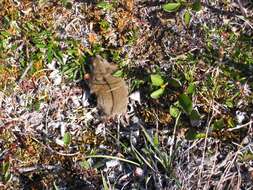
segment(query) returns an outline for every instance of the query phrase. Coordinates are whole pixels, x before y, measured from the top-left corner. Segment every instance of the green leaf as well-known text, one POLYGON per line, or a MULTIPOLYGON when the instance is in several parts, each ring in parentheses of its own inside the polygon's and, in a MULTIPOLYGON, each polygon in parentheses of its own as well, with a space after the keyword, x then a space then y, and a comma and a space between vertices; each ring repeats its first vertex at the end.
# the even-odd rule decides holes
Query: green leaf
POLYGON ((62 0, 63 7, 64 5, 67 9, 71 9, 72 7, 72 3, 70 1, 66 0, 62 0))
POLYGON ((5 174, 9 171, 10 167, 10 162, 3 162, 2 167, 2 173, 5 174))
POLYGON ((53 52, 52 47, 48 47, 47 52, 47 61, 48 63, 52 63, 53 57, 53 52))
POLYGON ((107 2, 101 1, 103 2, 98 3, 97 6, 97 7, 102 9, 105 10, 111 10, 113 7, 113 5, 107 2))
POLYGON ((98 53, 103 51, 103 47, 99 44, 93 44, 92 51, 92 55, 98 54, 98 53))
POLYGON ((7 38, 11 36, 11 34, 7 31, 1 31, 0 34, 1 35, 5 38, 7 38))
POLYGON ((190 83, 186 91, 187 94, 194 94, 196 90, 196 87, 194 83, 190 83))
POLYGON ((206 134, 204 133, 198 133, 195 135, 195 139, 201 139, 206 137, 206 134))
POLYGON ((253 154, 250 152, 245 152, 242 156, 243 161, 252 161, 253 159, 253 154))
POLYGON ((42 43, 38 43, 34 45, 37 46, 35 47, 42 49, 48 47, 44 44, 42 43))
POLYGON ((223 118, 220 119, 215 121, 212 125, 213 130, 220 130, 224 128, 224 122, 223 118))
POLYGON ((229 99, 225 101, 227 102, 225 103, 229 108, 233 108, 234 107, 233 100, 229 99))
POLYGON ((53 50, 53 54, 56 59, 62 64, 63 64, 63 55, 61 51, 59 50, 53 50))
POLYGON ((177 88, 181 87, 182 83, 181 85, 181 82, 177 79, 172 78, 168 80, 168 84, 172 86, 173 87, 177 88))
POLYGON ((87 160, 83 160, 80 165, 81 165, 82 168, 87 170, 88 169, 90 168, 90 165, 88 161, 87 160))
POLYGON ((152 85, 157 86, 162 86, 164 84, 164 80, 162 79, 161 75, 157 74, 153 74, 152 73, 151 78, 152 85))
POLYGON ((12 176, 12 174, 8 172, 6 173, 5 173, 4 177, 4 181, 5 183, 9 182, 12 176))
POLYGON ((68 146, 70 144, 71 140, 71 135, 68 131, 66 134, 65 132, 63 139, 64 145, 68 146))
POLYGON ((101 28, 105 30, 107 30, 111 27, 110 26, 109 22, 103 19, 103 21, 102 19, 99 23, 101 28))
POLYGON ((161 88, 157 90, 153 92, 152 92, 150 96, 152 97, 150 98, 157 99, 164 93, 164 88, 161 88))
POLYGON ((120 56, 120 51, 114 50, 112 50, 110 51, 112 56, 112 60, 116 62, 120 60, 121 59, 120 56))
POLYGON ((57 186, 55 181, 53 182, 54 190, 60 190, 58 186, 57 186))
POLYGON ((181 94, 179 97, 179 102, 180 104, 186 113, 187 112, 189 114, 190 114, 193 108, 192 101, 186 94, 181 94))
POLYGON ((7 28, 9 27, 11 21, 8 16, 4 16, 3 21, 3 25, 6 29, 7 28))
POLYGON ((191 14, 190 14, 189 10, 186 10, 184 14, 184 22, 187 27, 189 27, 191 18, 191 14))
POLYGON ((115 77, 120 77, 118 78, 123 77, 123 75, 123 73, 124 75, 123 70, 117 70, 117 71, 113 73, 114 78, 115 77))
POLYGON ((180 111, 176 106, 172 105, 171 104, 170 109, 169 111, 171 116, 175 118, 177 118, 179 116, 180 112, 180 111))
POLYGON ((175 12, 176 11, 180 8, 181 4, 182 3, 166 3, 168 4, 164 4, 162 7, 164 11, 169 12, 175 12))
POLYGON ((35 111, 39 112, 37 111, 40 111, 40 101, 38 100, 36 100, 33 105, 33 109, 34 107, 35 111))
POLYGON ((190 114, 189 119, 190 117, 190 122, 193 127, 197 127, 201 125, 201 116, 197 109, 194 109, 190 114))
POLYGON ((103 189, 105 190, 109 190, 109 187, 103 174, 104 173, 101 173, 103 185, 103 189))
POLYGON ((193 10, 198 12, 199 11, 201 10, 201 1, 199 0, 197 0, 193 3, 192 8, 193 10))
POLYGON ((190 118, 192 121, 196 120, 194 121, 199 120, 200 120, 201 116, 197 110, 192 110, 191 115, 190 113, 190 118))
POLYGON ((206 134, 204 133, 199 133, 196 131, 192 129, 189 129, 189 130, 186 134, 185 138, 188 140, 201 139, 206 137, 206 134))
POLYGON ((159 145, 159 139, 157 131, 154 136, 153 142, 154 146, 158 147, 159 145))
POLYGON ((131 91, 134 91, 135 89, 139 89, 141 85, 143 85, 145 83, 144 80, 134 79, 132 83, 131 91))
POLYGON ((228 123, 228 127, 232 128, 235 127, 235 123, 232 117, 229 117, 227 121, 228 123))

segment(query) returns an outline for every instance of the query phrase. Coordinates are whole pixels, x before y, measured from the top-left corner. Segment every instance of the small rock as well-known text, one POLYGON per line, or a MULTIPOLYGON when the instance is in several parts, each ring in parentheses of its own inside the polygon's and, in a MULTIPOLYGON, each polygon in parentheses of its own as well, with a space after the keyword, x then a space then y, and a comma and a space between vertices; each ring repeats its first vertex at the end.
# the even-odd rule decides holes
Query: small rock
POLYGON ((95 134, 97 134, 95 135, 101 134, 105 135, 105 124, 104 123, 100 123, 96 128, 95 134))
POLYGON ((246 114, 245 112, 237 111, 236 112, 236 117, 238 124, 242 124, 242 123, 246 117, 245 118, 246 114))
POLYGON ((84 91, 82 98, 82 103, 83 107, 88 107, 90 105, 88 100, 90 96, 90 93, 88 91, 84 91))
POLYGON ((111 161, 107 161, 106 164, 107 169, 112 168, 119 166, 120 166, 120 162, 117 160, 109 160, 111 161))
POLYGON ((133 174, 134 174, 135 177, 143 177, 144 173, 143 169, 139 167, 136 167, 133 174))
POLYGON ((62 78, 62 76, 61 76, 59 71, 57 70, 55 70, 51 72, 49 76, 50 79, 53 80, 53 84, 56 86, 61 84, 62 78))
POLYGON ((64 146, 64 141, 58 138, 55 140, 55 143, 61 146, 64 146))
POLYGON ((73 104, 73 108, 78 108, 80 105, 79 98, 77 96, 73 96, 72 95, 71 100, 73 104))
POLYGON ((0 92, 0 108, 2 105, 3 100, 4 96, 4 93, 2 92, 0 92))
POLYGON ((140 105, 141 103, 140 92, 138 91, 133 92, 132 95, 131 93, 129 97, 131 101, 132 100, 133 100, 139 103, 140 105))

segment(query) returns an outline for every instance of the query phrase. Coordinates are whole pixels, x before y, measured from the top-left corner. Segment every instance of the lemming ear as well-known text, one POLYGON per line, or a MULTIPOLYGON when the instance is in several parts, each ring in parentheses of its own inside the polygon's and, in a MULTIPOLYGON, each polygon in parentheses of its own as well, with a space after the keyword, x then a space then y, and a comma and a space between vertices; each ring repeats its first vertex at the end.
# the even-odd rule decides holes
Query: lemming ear
POLYGON ((117 70, 118 69, 117 65, 113 64, 110 64, 107 60, 103 58, 99 55, 97 55, 93 60, 93 65, 95 73, 97 72, 101 73, 110 74, 117 70))
POLYGON ((118 68, 117 65, 114 65, 110 64, 107 69, 108 72, 111 73, 115 72, 118 68))

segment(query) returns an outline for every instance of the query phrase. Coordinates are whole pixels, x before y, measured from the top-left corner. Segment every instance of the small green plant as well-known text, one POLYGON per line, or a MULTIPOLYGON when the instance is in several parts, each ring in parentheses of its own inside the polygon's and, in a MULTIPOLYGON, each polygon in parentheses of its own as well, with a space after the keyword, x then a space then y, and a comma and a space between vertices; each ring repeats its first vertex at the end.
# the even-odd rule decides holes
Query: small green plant
POLYGON ((163 5, 163 10, 167 12, 174 12, 178 10, 182 5, 180 2, 175 2, 177 3, 168 3, 163 5))
POLYGON ((104 30, 107 31, 110 27, 110 23, 104 19, 102 19, 99 23, 100 27, 104 30))
POLYGON ((72 7, 72 3, 68 0, 61 0, 60 3, 61 1, 62 5, 69 9, 73 8, 72 7))
POLYGON ((184 17, 183 15, 185 25, 188 27, 189 27, 191 19, 191 15, 189 10, 187 8, 184 13, 184 17))
POLYGON ((189 27, 191 19, 191 13, 192 11, 197 12, 201 10, 201 2, 200 0, 196 0, 192 3, 189 3, 184 0, 178 0, 177 2, 173 2, 167 3, 162 6, 163 10, 170 13, 175 12, 182 8, 185 8, 183 16, 183 20, 186 27, 189 27))
POLYGON ((101 173, 103 185, 103 189, 105 190, 109 190, 110 189, 108 184, 110 184, 110 182, 106 180, 106 179, 102 172, 101 173))
POLYGON ((187 95, 183 93, 183 95, 182 93, 179 97, 179 103, 180 105, 187 114, 190 114, 192 112, 193 106, 191 98, 187 95))
POLYGON ((39 20, 30 20, 23 23, 16 23, 15 26, 16 35, 9 32, 8 30, 4 30, 0 32, 0 58, 3 63, 7 65, 9 57, 7 56, 8 52, 12 54, 12 57, 18 57, 16 61, 20 63, 20 67, 17 68, 20 76, 28 77, 32 76, 36 73, 38 73, 44 69, 46 64, 50 64, 54 61, 57 61, 59 68, 63 73, 66 77, 72 80, 76 80, 82 78, 83 74, 83 66, 84 58, 81 44, 77 41, 69 38, 67 39, 61 39, 53 32, 51 27, 46 28, 39 20), (19 40, 16 40, 16 36, 21 34, 22 37, 23 47, 20 51, 15 51, 20 45, 19 40))
POLYGON ((225 124, 224 123, 224 119, 222 118, 218 120, 215 120, 213 124, 211 126, 212 129, 216 131, 222 130, 224 128, 225 124))
POLYGON ((189 118, 192 125, 194 126, 198 126, 200 123, 201 116, 196 107, 195 110, 192 101, 192 95, 195 94, 196 88, 194 83, 190 83, 188 87, 185 92, 180 94, 177 101, 173 104, 170 106, 169 110, 170 114, 173 118, 177 118, 179 117, 181 113, 185 113, 189 118))
POLYGON ((69 146, 71 142, 71 134, 68 132, 66 132, 63 137, 63 142, 65 146, 69 146))
POLYGON ((156 133, 152 136, 149 134, 143 126, 141 126, 145 141, 146 141, 143 148, 140 151, 135 148, 131 142, 131 149, 133 154, 141 165, 147 165, 151 170, 155 172, 158 167, 161 166, 167 174, 168 176, 171 175, 170 170, 171 172, 172 167, 171 169, 172 158, 160 145, 159 140, 158 133, 156 133))
POLYGON ((152 85, 156 90, 152 92, 150 96, 152 97, 150 98, 157 99, 159 98, 164 94, 165 88, 167 85, 168 84, 164 82, 164 80, 160 74, 151 74, 150 79, 151 77, 151 83, 152 85))
POLYGON ((105 10, 111 10, 113 8, 113 4, 108 2, 102 1, 98 3, 97 6, 97 7, 102 9, 105 10))
POLYGON ((177 118, 181 113, 180 108, 179 108, 175 105, 171 105, 169 110, 170 114, 173 118, 177 118))
POLYGON ((5 184, 9 182, 11 180, 12 176, 12 174, 10 172, 10 162, 8 161, 3 161, 1 165, 1 170, 0 181, 4 181, 2 182, 5 183, 5 184))
POLYGON ((184 0, 178 0, 177 2, 173 2, 167 3, 162 6, 164 11, 169 12, 175 12, 179 10, 180 8, 184 7, 189 8, 196 12, 201 10, 201 2, 200 0, 196 0, 192 3, 188 3, 184 0))

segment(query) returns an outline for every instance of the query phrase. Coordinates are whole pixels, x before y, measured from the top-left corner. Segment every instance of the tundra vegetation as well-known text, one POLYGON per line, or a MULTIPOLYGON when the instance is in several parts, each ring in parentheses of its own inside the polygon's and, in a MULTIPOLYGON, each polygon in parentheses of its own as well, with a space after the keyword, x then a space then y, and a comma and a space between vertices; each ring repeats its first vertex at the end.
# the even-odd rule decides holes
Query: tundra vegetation
MULTIPOLYGON (((253 3, 249 0, 204 1, 200 0, 85 0, 0 0, 0 189, 160 189, 253 189, 253 92, 253 3), (93 68, 89 60, 96 56, 100 56, 111 64, 117 66, 117 70, 108 75, 113 78, 118 77, 121 83, 127 84, 129 93, 128 112, 120 117, 105 118, 98 104, 107 105, 100 91, 90 95, 93 68)), ((115 90, 114 94, 120 100, 120 94, 115 90)))

